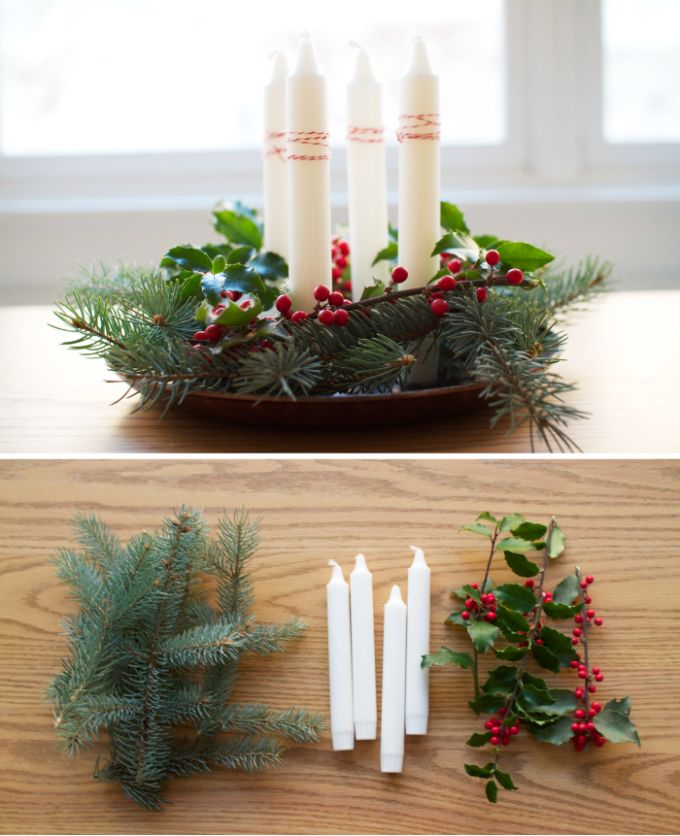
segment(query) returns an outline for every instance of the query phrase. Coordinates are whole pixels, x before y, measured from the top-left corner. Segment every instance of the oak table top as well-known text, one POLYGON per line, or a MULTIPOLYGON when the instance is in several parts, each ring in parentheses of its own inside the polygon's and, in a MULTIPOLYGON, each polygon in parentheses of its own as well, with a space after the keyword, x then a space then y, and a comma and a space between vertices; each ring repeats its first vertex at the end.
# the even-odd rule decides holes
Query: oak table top
MULTIPOLYGON (((163 460, 7 460, 0 463, 0 634, 4 670, 0 680, 0 832, 5 833, 618 833, 678 833, 680 818, 680 660, 678 653, 680 577, 680 462, 603 460, 463 461, 238 460, 231 462, 163 460), (325 591, 331 557, 350 570, 355 553, 362 550, 374 575, 378 662, 380 671, 382 607, 393 582, 405 583, 411 542, 422 546, 432 570, 432 645, 466 649, 461 634, 443 624, 451 606, 449 590, 481 577, 485 557, 482 539, 458 530, 481 510, 520 511, 539 521, 556 512, 567 539, 567 552, 549 568, 549 588, 577 564, 595 576, 592 602, 606 623, 592 636, 591 659, 606 673, 597 698, 630 695, 643 747, 613 744, 577 755, 571 748, 539 744, 520 735, 502 758, 521 790, 502 794, 496 807, 482 799, 483 783, 463 774, 464 761, 485 762, 464 741, 480 724, 465 705, 472 692, 467 671, 438 668, 432 671, 429 735, 407 740, 403 774, 381 775, 377 742, 360 742, 352 752, 332 753, 327 734, 315 747, 293 746, 279 770, 251 775, 225 771, 168 783, 166 796, 172 803, 162 815, 142 811, 123 797, 118 787, 91 779, 96 750, 69 759, 58 750, 43 693, 65 650, 59 622, 74 609, 48 562, 58 547, 75 545, 68 520, 76 508, 97 513, 124 539, 143 528, 154 528, 181 503, 203 508, 211 526, 222 512, 243 505, 263 519, 262 545, 252 562, 258 620, 266 622, 301 616, 309 630, 282 655, 245 662, 235 698, 328 711, 325 591)), ((510 577, 503 564, 492 570, 497 582, 510 577)))
MULTIPOLYGON (((306 431, 229 425, 176 410, 160 420, 158 411, 133 414, 129 400, 110 405, 124 393, 124 387, 103 365, 58 345, 67 336, 46 326, 54 320, 48 307, 0 308, 0 349, 3 359, 0 411, 0 453, 137 453, 404 452, 526 453, 531 449, 526 427, 511 436, 488 427, 489 413, 483 410, 470 415, 425 422, 419 426, 306 431)), ((680 368, 677 339, 680 316, 680 291, 615 292, 593 304, 588 310, 572 315, 568 328, 570 336, 561 370, 566 379, 579 382, 579 390, 568 398, 570 403, 591 414, 588 419, 572 423, 569 432, 585 453, 680 453, 680 368)))

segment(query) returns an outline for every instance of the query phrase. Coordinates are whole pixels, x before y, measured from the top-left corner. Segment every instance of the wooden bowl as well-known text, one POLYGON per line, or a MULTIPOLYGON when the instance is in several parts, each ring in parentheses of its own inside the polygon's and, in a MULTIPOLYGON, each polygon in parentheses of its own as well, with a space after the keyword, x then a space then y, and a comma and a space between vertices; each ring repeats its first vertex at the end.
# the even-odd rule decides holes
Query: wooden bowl
POLYGON ((301 397, 294 401, 288 398, 278 398, 211 392, 189 393, 179 408, 224 422, 296 429, 341 428, 361 426, 385 426, 416 423, 435 417, 441 418, 464 414, 483 408, 486 403, 479 397, 485 384, 476 382, 452 386, 383 394, 319 396, 301 397))

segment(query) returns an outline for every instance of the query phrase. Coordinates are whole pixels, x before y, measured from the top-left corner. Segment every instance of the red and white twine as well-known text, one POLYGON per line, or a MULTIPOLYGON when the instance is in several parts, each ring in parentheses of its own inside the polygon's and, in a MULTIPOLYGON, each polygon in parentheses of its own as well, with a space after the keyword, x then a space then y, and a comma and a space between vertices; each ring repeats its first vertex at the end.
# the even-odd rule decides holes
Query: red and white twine
POLYGON ((384 142, 384 128, 372 127, 349 126, 346 137, 347 141, 369 143, 380 143, 384 142))
POLYGON ((265 134, 265 150, 264 155, 265 157, 276 156, 285 161, 286 157, 286 148, 284 144, 279 141, 285 140, 286 135, 286 131, 267 131, 265 134))
POLYGON ((440 140, 440 127, 441 123, 438 113, 426 113, 424 114, 403 114, 399 116, 400 127, 397 131, 397 140, 400 144, 406 140, 440 140))
POLYGON ((329 133, 320 131, 290 131, 287 135, 287 140, 289 144, 293 143, 300 146, 321 148, 323 152, 314 154, 306 153, 287 153, 287 160, 300 160, 311 161, 326 160, 330 159, 329 133))

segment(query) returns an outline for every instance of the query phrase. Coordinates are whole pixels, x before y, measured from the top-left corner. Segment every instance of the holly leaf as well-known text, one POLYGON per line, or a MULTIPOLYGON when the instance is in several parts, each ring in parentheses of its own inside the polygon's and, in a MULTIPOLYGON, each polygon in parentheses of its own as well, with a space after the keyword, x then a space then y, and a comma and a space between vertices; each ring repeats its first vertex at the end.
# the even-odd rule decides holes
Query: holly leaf
POLYGON ((488 677, 482 688, 485 693, 503 693, 508 694, 515 685, 517 677, 517 669, 512 666, 499 666, 489 672, 488 677))
POLYGON ((258 254, 249 262, 249 266, 257 271, 260 276, 268 280, 275 280, 288 277, 288 265, 284 258, 276 253, 270 251, 266 251, 258 254))
POLYGON ((596 729, 609 741, 614 743, 633 742, 638 746, 642 745, 636 728, 629 718, 631 709, 630 698, 626 697, 620 700, 611 699, 593 719, 596 729))
POLYGON ((562 580, 555 588, 552 599, 555 604, 564 604, 570 606, 574 600, 579 594, 580 589, 576 575, 569 575, 562 580))
POLYGON ((476 764, 464 764, 464 768, 467 774, 472 777, 488 778, 492 775, 493 769, 493 763, 489 763, 482 767, 476 764))
POLYGON ((510 661, 520 661, 528 652, 526 648, 519 648, 511 645, 500 650, 494 648, 493 651, 495 655, 498 659, 510 661))
POLYGON ((398 245, 396 241, 391 242, 384 248, 378 252, 371 265, 374 266, 382 261, 395 261, 398 256, 398 245))
POLYGON ((500 635, 499 628, 488 622, 474 619, 467 622, 467 631, 476 649, 480 653, 486 653, 493 645, 500 635))
POLYGON ((228 256, 225 263, 232 264, 247 264, 253 253, 253 248, 249 246, 245 245, 233 249, 228 256))
POLYGON ((490 779, 486 784, 485 789, 485 793, 487 798, 490 802, 495 804, 497 800, 497 795, 498 791, 497 786, 494 780, 490 779))
POLYGON ((530 623, 519 613, 508 609, 500 603, 496 608, 497 622, 507 636, 511 640, 523 640, 526 638, 525 634, 530 630, 530 623))
POLYGON ((553 602, 544 602, 543 607, 545 614, 556 620, 570 619, 582 609, 583 605, 579 604, 573 606, 569 606, 564 604, 556 604, 553 602))
POLYGON ((511 531, 523 523, 524 517, 520 514, 515 513, 504 516, 501 520, 499 528, 502 531, 511 531))
POLYGON ((512 571, 517 575, 521 577, 532 577, 539 573, 539 567, 534 563, 528 560, 524 555, 506 551, 504 554, 506 562, 512 571))
POLYGON ((493 714, 505 704, 506 698, 504 695, 492 693, 483 693, 477 698, 468 703, 471 709, 477 714, 482 713, 493 714))
POLYGON ((486 745, 490 739, 492 735, 489 733, 475 733, 467 740, 466 745, 476 748, 486 745))
POLYGON ((191 298, 201 299, 201 285, 203 277, 202 273, 190 273, 186 272, 184 280, 181 273, 179 279, 181 282, 179 293, 179 299, 181 303, 191 298))
POLYGON ((541 666, 553 672, 558 673, 560 670, 560 659, 550 649, 542 645, 533 644, 532 651, 535 659, 541 666))
POLYGON ((524 552, 536 549, 536 546, 531 542, 520 538, 512 537, 508 537, 496 543, 495 550, 497 551, 524 552))
POLYGON ((486 511, 478 515, 477 521, 481 520, 485 520, 490 522, 496 526, 497 520, 490 512, 486 511))
POLYGON ((489 528, 481 523, 475 522, 475 523, 463 525, 460 530, 491 538, 492 534, 489 528))
POLYGON ((450 650, 449 648, 443 647, 435 653, 422 656, 421 668, 428 668, 434 665, 437 666, 456 665, 464 669, 472 668, 473 664, 472 657, 467 653, 450 650))
POLYGON ((520 242, 501 241, 497 243, 495 247, 500 254, 503 262, 510 267, 515 267, 525 271, 534 271, 544 266, 554 260, 554 256, 547 252, 528 243, 520 242))
POLYGON ((179 267, 185 270, 203 273, 212 271, 212 259, 203 251, 188 244, 174 247, 169 250, 161 260, 160 265, 163 268, 179 267))
POLYGON ((571 716, 565 716, 550 724, 539 726, 540 725, 526 724, 531 735, 539 741, 559 745, 569 741, 574 734, 571 728, 572 720, 571 716))
POLYGON ((465 233, 470 232, 466 223, 462 211, 455 205, 446 201, 442 201, 440 205, 440 223, 442 228, 448 231, 461 231, 465 233))
POLYGON ((437 242, 431 254, 433 256, 441 254, 443 252, 451 253, 457 257, 464 261, 477 261, 480 251, 478 245, 473 238, 463 231, 456 232, 448 232, 437 242))
POLYGON ((361 298, 363 300, 383 295, 385 292, 385 285, 383 281, 379 280, 375 280, 373 285, 365 287, 362 293, 361 298))
POLYGON ((494 235, 486 234, 472 236, 478 245, 479 245, 481 249, 487 250, 493 248, 500 240, 498 236, 494 235))
POLYGON ((540 524, 526 521, 517 527, 512 529, 511 533, 515 536, 525 540, 533 541, 540 540, 545 534, 547 530, 547 526, 540 524))
POLYGON ((226 207, 217 209, 213 212, 213 223, 215 230, 233 244, 239 244, 248 245, 258 251, 262 248, 262 233, 260 227, 256 221, 252 212, 239 205, 231 209, 226 207))
POLYGON ((559 526, 554 525, 550 538, 548 549, 548 556, 551 558, 556 558, 563 553, 565 546, 565 538, 563 533, 559 526))
POLYGON ((257 297, 246 295, 241 298, 238 303, 229 300, 225 300, 226 304, 224 310, 212 321, 216 324, 232 327, 241 327, 246 325, 252 320, 257 317, 262 310, 262 304, 257 297), (246 301, 250 301, 250 305, 246 307, 242 307, 246 301))
POLYGON ((497 586, 494 591, 497 600, 501 602, 506 608, 521 613, 529 612, 534 606, 536 601, 533 591, 522 585, 509 583, 497 586))
POLYGON ((572 690, 568 689, 552 689, 548 692, 555 702, 549 703, 545 703, 541 708, 542 713, 553 715, 561 716, 569 714, 575 710, 577 706, 577 700, 572 690))
POLYGON ((506 790, 517 790, 517 788, 514 784, 509 773, 507 773, 497 768, 496 769, 494 775, 499 784, 506 790))
POLYGON ((456 590, 454 594, 462 600, 469 598, 471 598, 477 602, 477 603, 481 603, 481 598, 480 593, 478 589, 474 589, 470 584, 465 584, 465 585, 456 590))
POLYGON ((575 650, 570 637, 548 626, 544 626, 541 631, 541 638, 548 649, 558 658, 561 665, 565 667, 569 665, 570 661, 577 658, 577 654, 575 650))
POLYGON ((539 688, 532 684, 526 684, 523 676, 523 685, 517 697, 517 704, 521 707, 530 712, 535 712, 546 713, 543 708, 555 702, 555 700, 547 689, 539 688))

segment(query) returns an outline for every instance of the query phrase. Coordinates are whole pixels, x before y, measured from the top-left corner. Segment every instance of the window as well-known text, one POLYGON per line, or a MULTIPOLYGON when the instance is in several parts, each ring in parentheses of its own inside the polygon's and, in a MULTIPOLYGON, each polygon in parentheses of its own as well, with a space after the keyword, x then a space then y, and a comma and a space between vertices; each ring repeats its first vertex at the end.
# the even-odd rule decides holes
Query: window
POLYGON ((331 137, 344 138, 345 87, 355 58, 348 39, 360 41, 372 54, 375 73, 384 84, 385 124, 395 126, 399 76, 405 64, 409 34, 417 29, 427 41, 442 84, 443 142, 461 145, 495 145, 506 139, 505 99, 504 0, 451 4, 450 0, 432 0, 419 4, 345 0, 335 13, 317 0, 239 4, 237 8, 222 0, 53 0, 0 0, 2 20, 0 48, 0 151, 8 157, 204 151, 259 148, 261 137, 262 86, 265 80, 268 52, 282 48, 293 59, 301 28, 313 32, 322 70, 328 79, 331 108, 331 137), (470 118, 478 106, 480 90, 484 100, 483 118, 470 118))

